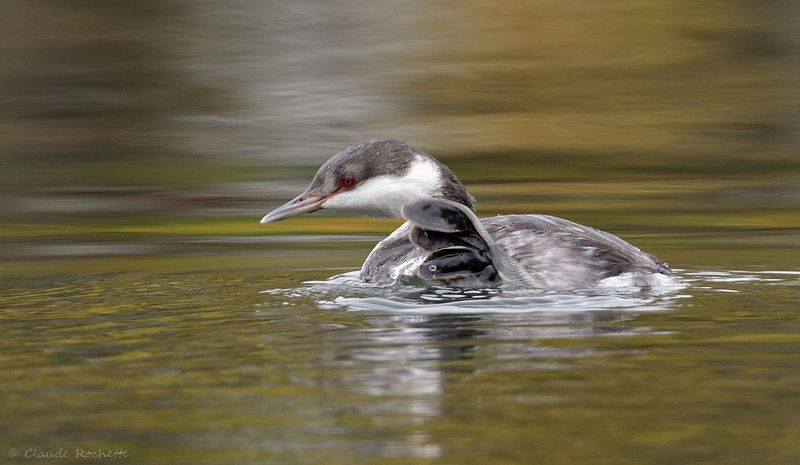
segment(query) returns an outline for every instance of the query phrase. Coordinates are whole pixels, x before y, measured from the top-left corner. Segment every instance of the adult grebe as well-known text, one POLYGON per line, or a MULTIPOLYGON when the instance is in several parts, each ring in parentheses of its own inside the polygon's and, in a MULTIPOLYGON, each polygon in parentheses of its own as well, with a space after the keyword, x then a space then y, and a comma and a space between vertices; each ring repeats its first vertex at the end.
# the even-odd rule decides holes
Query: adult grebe
POLYGON ((360 277, 367 282, 388 282, 406 276, 414 276, 426 280, 446 280, 474 278, 483 286, 504 282, 526 287, 549 289, 577 289, 597 286, 605 279, 629 273, 639 277, 673 274, 667 265, 614 235, 549 215, 510 215, 479 219, 474 214, 474 200, 450 169, 428 154, 401 140, 374 140, 347 148, 326 161, 303 193, 263 217, 260 223, 268 223, 323 209, 343 213, 385 217, 404 218, 408 221, 375 246, 362 266, 360 277))

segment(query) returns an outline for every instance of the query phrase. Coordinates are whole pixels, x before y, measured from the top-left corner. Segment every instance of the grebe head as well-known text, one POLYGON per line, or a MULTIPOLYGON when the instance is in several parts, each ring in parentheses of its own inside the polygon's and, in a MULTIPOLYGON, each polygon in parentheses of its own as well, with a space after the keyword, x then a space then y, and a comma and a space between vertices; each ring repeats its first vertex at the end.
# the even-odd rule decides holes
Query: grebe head
POLYGON ((374 140, 358 145, 351 146, 330 158, 322 165, 306 190, 294 199, 277 208, 262 218, 261 223, 268 223, 319 210, 350 214, 399 218, 402 206, 426 198, 443 198, 461 203, 472 209, 474 200, 452 172, 444 165, 426 153, 402 141, 389 139, 385 140, 374 140))

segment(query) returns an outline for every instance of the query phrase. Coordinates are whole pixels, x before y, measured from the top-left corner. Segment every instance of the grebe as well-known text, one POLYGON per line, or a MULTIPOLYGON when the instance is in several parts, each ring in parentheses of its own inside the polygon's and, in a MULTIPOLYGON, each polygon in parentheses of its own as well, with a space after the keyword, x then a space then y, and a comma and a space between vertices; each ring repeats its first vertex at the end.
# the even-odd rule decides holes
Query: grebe
POLYGON ((405 223, 374 247, 361 268, 360 277, 365 282, 392 282, 404 277, 453 282, 477 281, 475 285, 493 285, 501 283, 540 289, 577 289, 597 286, 605 279, 627 274, 642 277, 673 274, 668 265, 612 234, 549 215, 510 215, 479 219, 475 215, 474 199, 449 168, 428 154, 401 140, 373 140, 347 148, 326 161, 303 193, 264 216, 260 223, 268 223, 323 209, 341 213, 407 219, 405 223))

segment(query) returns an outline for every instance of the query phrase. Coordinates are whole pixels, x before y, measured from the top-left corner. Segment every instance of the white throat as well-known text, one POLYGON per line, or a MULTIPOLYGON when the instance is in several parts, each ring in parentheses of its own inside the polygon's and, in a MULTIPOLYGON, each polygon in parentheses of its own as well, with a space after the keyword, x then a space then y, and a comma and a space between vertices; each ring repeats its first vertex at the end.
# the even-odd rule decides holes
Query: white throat
POLYGON ((399 218, 401 209, 405 205, 417 200, 430 197, 437 197, 441 195, 441 184, 442 178, 439 166, 432 160, 426 157, 418 155, 412 162, 406 174, 401 176, 383 175, 366 180, 351 191, 340 192, 322 205, 323 209, 380 217, 390 217, 399 218))

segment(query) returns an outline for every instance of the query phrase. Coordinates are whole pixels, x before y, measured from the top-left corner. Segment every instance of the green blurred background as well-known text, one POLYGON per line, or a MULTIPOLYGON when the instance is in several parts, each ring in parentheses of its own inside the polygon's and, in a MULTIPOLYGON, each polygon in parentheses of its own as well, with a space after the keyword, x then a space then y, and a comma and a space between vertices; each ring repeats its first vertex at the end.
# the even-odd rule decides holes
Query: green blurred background
POLYGON ((560 215, 616 231, 665 232, 675 241, 696 241, 710 230, 793 232, 800 226, 800 32, 800 5, 790 1, 615 1, 404 2, 114 1, 6 1, 0 23, 0 165, 3 250, 19 258, 50 253, 38 245, 90 241, 158 241, 165 236, 185 237, 390 231, 397 222, 312 217, 263 227, 256 223, 262 214, 302 189, 322 161, 345 146, 374 137, 396 137, 422 147, 450 165, 477 197, 481 214, 536 212, 560 215))

